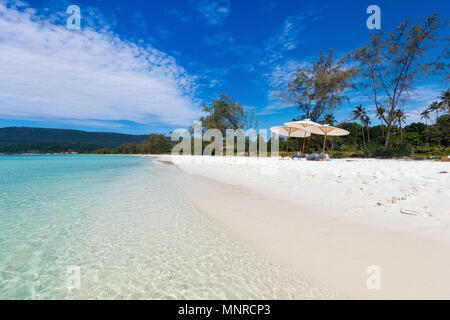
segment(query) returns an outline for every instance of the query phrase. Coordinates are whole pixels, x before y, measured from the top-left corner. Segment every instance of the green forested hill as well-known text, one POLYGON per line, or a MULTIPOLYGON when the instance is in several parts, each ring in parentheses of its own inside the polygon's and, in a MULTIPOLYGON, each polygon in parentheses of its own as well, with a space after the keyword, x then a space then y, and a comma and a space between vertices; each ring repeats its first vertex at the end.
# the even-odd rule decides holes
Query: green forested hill
POLYGON ((30 127, 7 127, 5 128, 0 128, 0 153, 15 153, 38 152, 42 153, 63 152, 70 150, 78 152, 90 152, 104 147, 115 148, 126 143, 137 142, 141 142, 148 139, 148 135, 134 135, 104 132, 89 132, 77 130, 36 128, 30 127))

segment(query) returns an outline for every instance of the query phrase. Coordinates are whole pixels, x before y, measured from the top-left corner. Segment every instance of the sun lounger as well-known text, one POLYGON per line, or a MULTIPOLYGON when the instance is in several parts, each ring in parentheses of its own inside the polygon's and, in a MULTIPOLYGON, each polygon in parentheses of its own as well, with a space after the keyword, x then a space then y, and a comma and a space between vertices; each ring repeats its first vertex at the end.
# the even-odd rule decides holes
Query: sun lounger
MULTIPOLYGON (((313 154, 307 155, 306 160, 313 161, 318 161, 323 159, 323 153, 318 154, 314 153, 313 154)), ((325 161, 329 161, 331 160, 327 153, 326 155, 325 153, 325 161)))
POLYGON ((301 154, 297 152, 290 158, 294 159, 296 158, 300 159, 305 158, 305 155, 301 154))
POLYGON ((321 154, 317 155, 316 160, 320 160, 324 159, 326 161, 330 161, 331 160, 329 156, 327 155, 329 154, 325 154, 325 158, 324 158, 323 153, 319 153, 321 154))

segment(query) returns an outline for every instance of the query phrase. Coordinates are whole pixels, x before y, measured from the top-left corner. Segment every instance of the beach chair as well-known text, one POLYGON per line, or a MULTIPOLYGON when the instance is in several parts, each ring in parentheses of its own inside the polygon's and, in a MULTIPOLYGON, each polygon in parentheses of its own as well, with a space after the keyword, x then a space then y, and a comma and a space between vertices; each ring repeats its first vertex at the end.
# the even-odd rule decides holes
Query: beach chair
POLYGON ((323 153, 319 153, 321 154, 317 155, 315 160, 319 161, 323 159, 326 161, 331 161, 331 160, 328 154, 325 154, 325 159, 323 153))
POLYGON ((305 158, 305 155, 301 154, 298 152, 297 152, 293 154, 291 158, 293 159, 297 158, 300 159, 305 158))

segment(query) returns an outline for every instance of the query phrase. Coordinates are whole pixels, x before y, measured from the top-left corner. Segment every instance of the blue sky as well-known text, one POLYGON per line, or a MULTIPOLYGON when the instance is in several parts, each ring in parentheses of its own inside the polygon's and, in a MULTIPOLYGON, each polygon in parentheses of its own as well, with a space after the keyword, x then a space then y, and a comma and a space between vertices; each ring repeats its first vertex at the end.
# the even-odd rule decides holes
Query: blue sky
MULTIPOLYGON (((128 1, 115 0, 103 1, 18 1, 0 0, 0 78, 0 126, 33 126, 133 133, 166 132, 172 129, 189 127, 201 114, 201 106, 222 93, 229 95, 255 111, 261 128, 279 125, 301 115, 297 108, 280 99, 277 92, 298 66, 312 61, 320 50, 327 51, 331 48, 340 56, 363 44, 371 33, 366 26, 366 8, 373 3, 380 6, 382 29, 390 30, 407 18, 425 16, 437 11, 443 16, 449 17, 450 7, 447 1, 366 1, 344 0, 322 1, 276 1, 272 0, 128 1), (68 30, 65 25, 67 17, 66 8, 73 3, 81 8, 81 30, 68 30)), ((406 108, 409 112, 409 121, 418 120, 417 112, 435 99, 446 86, 439 78, 429 78, 419 83, 406 108)), ((348 92, 352 100, 335 114, 339 121, 348 118, 352 108, 361 103, 370 109, 372 104, 356 92, 348 92)))

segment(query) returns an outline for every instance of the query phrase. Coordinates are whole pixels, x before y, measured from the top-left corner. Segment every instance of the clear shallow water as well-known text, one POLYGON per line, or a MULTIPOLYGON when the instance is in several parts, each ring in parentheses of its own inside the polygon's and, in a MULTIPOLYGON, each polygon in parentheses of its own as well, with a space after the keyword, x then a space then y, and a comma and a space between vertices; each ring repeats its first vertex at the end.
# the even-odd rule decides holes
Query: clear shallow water
POLYGON ((139 157, 113 156, 81 156, 0 156, 0 299, 214 299, 317 298, 324 297, 323 293, 288 271, 272 263, 263 256, 237 240, 209 220, 192 206, 180 187, 182 173, 175 167, 139 157), (80 267, 80 288, 71 290, 67 288, 69 266, 80 267))

